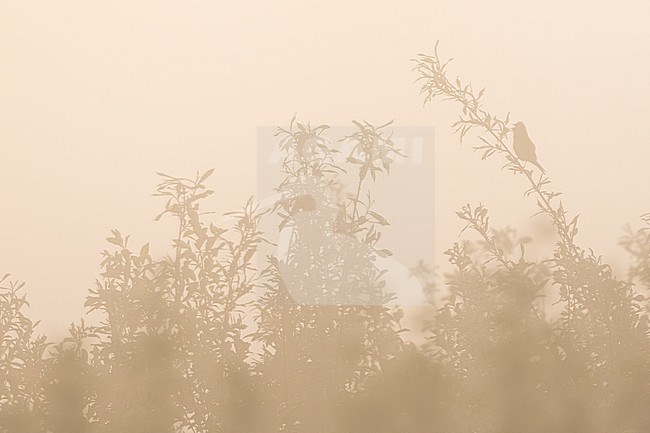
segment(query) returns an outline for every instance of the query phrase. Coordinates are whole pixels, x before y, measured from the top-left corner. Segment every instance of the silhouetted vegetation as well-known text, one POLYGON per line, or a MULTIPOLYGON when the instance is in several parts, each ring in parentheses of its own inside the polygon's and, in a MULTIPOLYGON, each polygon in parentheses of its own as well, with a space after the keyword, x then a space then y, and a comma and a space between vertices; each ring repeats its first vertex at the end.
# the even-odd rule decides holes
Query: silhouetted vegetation
MULTIPOLYGON (((650 340, 646 292, 650 283, 650 229, 630 230, 620 242, 631 257, 629 275, 621 280, 592 250, 577 243, 578 219, 569 215, 546 174, 535 175, 511 149, 512 129, 509 116, 497 117, 486 110, 471 85, 448 78, 448 62, 440 61, 437 51, 432 55, 421 55, 414 61, 426 103, 438 97, 458 104, 461 114, 454 126, 463 140, 472 132, 483 158, 502 158, 505 167, 524 184, 525 197, 535 197, 540 214, 555 224, 557 243, 546 259, 536 262, 526 256, 526 243, 513 229, 494 229, 485 206, 468 204, 455 213, 476 237, 460 240, 445 251, 450 263, 442 299, 425 330, 430 342, 422 348, 402 337, 401 308, 389 306, 397 288, 388 286, 377 260, 392 255, 381 243, 382 230, 405 230, 409 227, 392 227, 376 208, 371 188, 378 175, 388 175, 396 157, 402 154, 390 137, 390 123, 376 127, 366 122, 354 122, 355 132, 341 140, 349 151, 340 163, 341 146, 326 135, 329 128, 291 121, 290 128, 277 130, 278 145, 285 156, 275 206, 261 210, 251 198, 239 211, 227 214, 232 223, 215 225, 201 206, 212 191, 206 186, 213 170, 186 179, 161 173, 156 195, 165 201, 159 217, 174 218, 178 226, 166 257, 155 260, 147 244, 132 247, 127 236, 114 229, 102 254, 101 273, 86 299, 87 312, 101 315, 101 323, 73 322, 65 339, 56 344, 35 333, 37 323, 26 316, 23 285, 5 275, 0 281, 0 423, 5 432, 105 433, 213 432, 488 433, 629 433, 650 431, 650 340), (545 311, 541 296, 550 290, 562 309, 555 316, 545 311), (337 180, 343 172, 355 180, 353 192, 341 192, 337 180), (263 220, 273 222, 278 233, 264 233, 260 227, 263 220), (278 237, 278 249, 266 255, 264 246, 278 237)), ((437 281, 424 261, 414 270, 432 301, 437 281)))

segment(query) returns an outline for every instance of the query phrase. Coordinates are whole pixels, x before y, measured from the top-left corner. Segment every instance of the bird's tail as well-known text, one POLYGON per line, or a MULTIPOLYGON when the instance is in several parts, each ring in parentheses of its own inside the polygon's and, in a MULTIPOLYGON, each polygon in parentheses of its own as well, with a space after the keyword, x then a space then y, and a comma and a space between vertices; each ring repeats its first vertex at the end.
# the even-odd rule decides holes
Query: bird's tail
POLYGON ((546 172, 545 170, 538 161, 532 161, 533 164, 541 170, 542 174, 546 174, 546 172))

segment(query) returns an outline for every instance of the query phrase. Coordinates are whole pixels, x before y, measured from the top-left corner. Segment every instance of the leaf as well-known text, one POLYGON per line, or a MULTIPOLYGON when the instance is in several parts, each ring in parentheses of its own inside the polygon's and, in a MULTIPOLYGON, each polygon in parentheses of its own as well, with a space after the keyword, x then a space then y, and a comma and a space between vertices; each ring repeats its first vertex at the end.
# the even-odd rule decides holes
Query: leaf
POLYGON ((244 256, 244 263, 249 263, 251 259, 255 253, 256 252, 255 248, 248 249, 244 256))
POLYGON ((361 180, 365 179, 366 175, 367 175, 368 167, 369 166, 365 165, 361 167, 360 174, 360 178, 361 180))
POLYGON ((385 226, 390 224, 384 217, 377 213, 373 211, 369 211, 368 213, 375 218, 380 225, 385 226))
POLYGON ((383 258, 386 258, 392 256, 393 254, 390 250, 386 249, 379 249, 381 250, 376 250, 377 255, 378 255, 383 258))
POLYGON ((105 239, 108 241, 108 242, 117 246, 123 246, 123 239, 120 232, 117 230, 113 229, 112 232, 113 233, 113 237, 109 237, 105 239))
POLYGON ((197 184, 202 184, 208 177, 212 175, 215 169, 213 168, 212 168, 207 171, 207 172, 203 174, 199 180, 198 179, 197 184))
POLYGON ((363 164, 363 161, 357 158, 351 156, 347 158, 347 161, 351 163, 359 164, 363 164))

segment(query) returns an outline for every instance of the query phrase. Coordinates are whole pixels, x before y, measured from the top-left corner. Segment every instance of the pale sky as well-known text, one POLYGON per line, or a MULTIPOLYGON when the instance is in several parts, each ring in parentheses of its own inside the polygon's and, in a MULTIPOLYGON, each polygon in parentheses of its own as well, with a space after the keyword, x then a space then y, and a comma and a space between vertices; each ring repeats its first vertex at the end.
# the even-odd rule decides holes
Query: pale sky
POLYGON ((0 271, 26 282, 32 317, 43 320, 43 330, 55 334, 82 315, 84 298, 99 273, 100 252, 112 227, 133 235, 134 246, 150 241, 154 252, 163 253, 173 235, 171 221, 152 222, 162 203, 151 195, 157 182, 155 171, 184 175, 216 167, 211 184, 216 193, 208 204, 219 213, 236 208, 257 191, 256 132, 260 125, 286 125, 295 112, 302 121, 343 125, 357 118, 380 124, 394 118, 396 124, 433 126, 436 130, 434 190, 407 190, 435 204, 435 234, 430 261, 443 262, 442 252, 456 240, 461 224, 453 214, 466 202, 487 204, 497 225, 530 226, 535 202, 520 199, 525 187, 520 179, 500 171, 499 161, 481 162, 468 146, 460 147, 449 126, 458 116, 457 106, 439 102, 423 108, 409 60, 418 53, 431 51, 439 39, 441 55, 455 58, 451 71, 487 90, 484 101, 495 114, 512 113, 511 119, 525 121, 541 160, 571 212, 582 213, 580 241, 615 262, 624 260, 616 246, 624 225, 650 210, 646 189, 650 181, 647 126, 650 115, 650 3, 646 0, 573 2, 469 1, 278 1, 270 2, 174 1, 40 1, 0 1, 0 271))

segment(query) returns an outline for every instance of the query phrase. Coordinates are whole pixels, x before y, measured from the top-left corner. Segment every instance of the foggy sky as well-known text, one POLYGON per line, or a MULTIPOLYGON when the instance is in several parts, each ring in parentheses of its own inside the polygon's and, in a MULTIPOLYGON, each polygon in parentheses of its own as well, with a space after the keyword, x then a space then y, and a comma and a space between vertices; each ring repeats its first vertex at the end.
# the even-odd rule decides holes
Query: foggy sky
POLYGON ((435 241, 423 248, 431 262, 443 263, 442 252, 455 241, 462 225, 454 215, 463 204, 481 202, 489 206, 494 224, 533 228, 534 200, 523 201, 524 181, 500 170, 498 161, 481 162, 468 145, 461 147, 448 126, 457 119, 458 107, 439 102, 423 108, 409 59, 430 51, 439 39, 441 56, 455 57, 450 70, 486 90, 485 102, 492 112, 525 121, 540 158, 571 213, 582 213, 580 241, 615 262, 622 252, 615 247, 624 225, 650 210, 645 190, 650 181, 647 125, 650 114, 650 44, 650 3, 646 1, 584 2, 451 1, 259 2, 255 7, 246 2, 194 1, 100 1, 23 2, 0 2, 0 198, 0 271, 27 282, 32 317, 44 320, 42 330, 56 332, 83 314, 83 301, 99 272, 100 253, 112 227, 133 235, 134 248, 147 241, 162 256, 173 235, 173 221, 152 222, 163 203, 151 195, 157 182, 157 170, 183 176, 213 167, 211 208, 220 213, 242 206, 248 196, 256 194, 256 132, 259 125, 286 125, 296 112, 299 120, 342 125, 354 119, 380 123, 394 119, 398 125, 432 125, 436 130, 434 191, 405 191, 435 202, 435 241))

